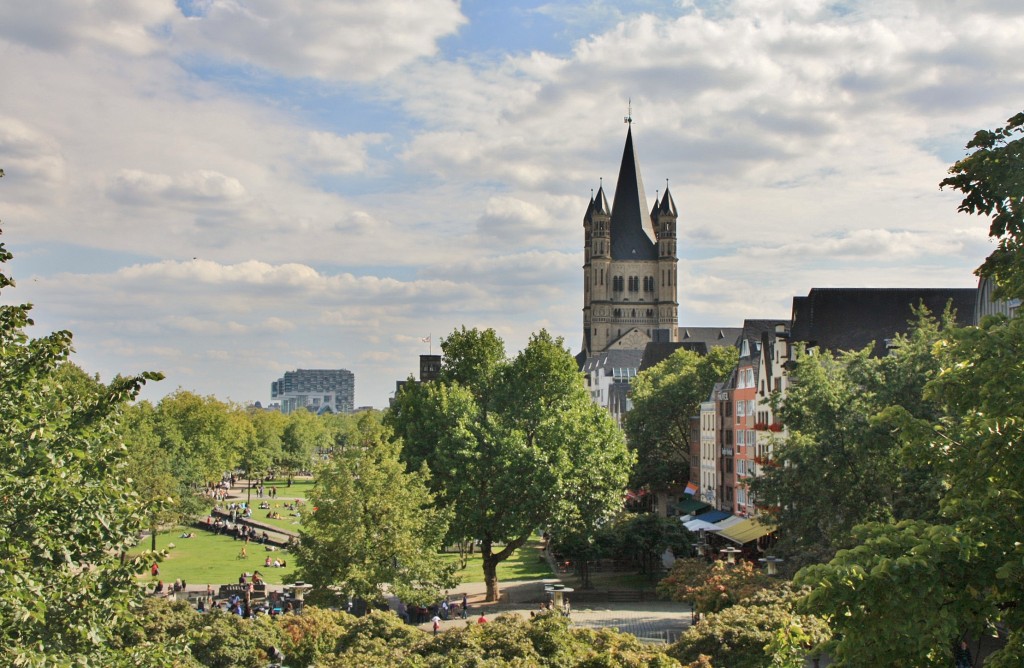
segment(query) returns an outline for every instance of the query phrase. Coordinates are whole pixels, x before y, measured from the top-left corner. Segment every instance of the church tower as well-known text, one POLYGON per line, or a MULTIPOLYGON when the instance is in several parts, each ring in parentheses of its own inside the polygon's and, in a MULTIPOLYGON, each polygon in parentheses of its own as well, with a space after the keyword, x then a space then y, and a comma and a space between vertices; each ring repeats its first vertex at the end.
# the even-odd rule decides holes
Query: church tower
POLYGON ((583 352, 585 356, 611 349, 641 350, 651 341, 678 341, 677 261, 677 210, 668 187, 649 212, 631 132, 631 118, 627 117, 629 125, 613 201, 610 209, 602 185, 591 200, 584 218, 584 267, 583 352))

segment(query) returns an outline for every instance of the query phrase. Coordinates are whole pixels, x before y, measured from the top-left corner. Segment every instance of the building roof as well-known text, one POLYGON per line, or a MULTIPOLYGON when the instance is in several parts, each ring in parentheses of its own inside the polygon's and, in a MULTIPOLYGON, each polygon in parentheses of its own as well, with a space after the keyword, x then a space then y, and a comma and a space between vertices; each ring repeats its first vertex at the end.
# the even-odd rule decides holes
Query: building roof
POLYGON ((729 327, 687 327, 679 326, 678 331, 679 342, 649 342, 645 348, 639 370, 643 371, 656 365, 670 356, 678 349, 683 348, 694 351, 705 356, 711 348, 735 345, 743 328, 729 327))
POLYGON ((631 368, 638 369, 644 351, 627 349, 612 349, 591 354, 584 361, 581 369, 585 374, 601 369, 631 368))
POLYGON ((611 238, 611 255, 613 260, 654 260, 658 258, 655 233, 647 210, 646 199, 638 162, 629 126, 613 201, 610 226, 611 238))
POLYGON ((724 346, 732 346, 736 344, 743 329, 738 327, 696 327, 680 326, 678 330, 679 341, 684 343, 695 342, 704 343, 707 349, 724 346))
POLYGON ((788 326, 790 320, 781 318, 779 319, 748 319, 744 320, 740 335, 737 338, 737 345, 740 349, 741 358, 743 356, 742 343, 744 340, 748 342, 748 353, 746 357, 752 359, 756 359, 762 340, 763 334, 767 332, 774 332, 776 325, 782 324, 788 326))
POLYGON ((912 308, 922 303, 935 315, 941 314, 950 301, 956 312, 956 322, 961 325, 972 324, 978 290, 969 288, 813 288, 806 297, 793 297, 792 339, 834 352, 862 349, 873 342, 872 355, 880 357, 886 354, 886 340, 908 330, 910 321, 914 319, 912 308))

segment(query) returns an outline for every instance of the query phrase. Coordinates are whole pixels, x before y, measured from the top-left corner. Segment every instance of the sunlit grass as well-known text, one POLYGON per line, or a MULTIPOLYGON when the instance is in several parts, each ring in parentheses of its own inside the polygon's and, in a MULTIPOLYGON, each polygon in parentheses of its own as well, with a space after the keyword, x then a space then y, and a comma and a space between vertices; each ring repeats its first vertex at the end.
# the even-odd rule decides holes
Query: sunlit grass
MULTIPOLYGON (((259 570, 265 581, 271 584, 282 584, 284 576, 293 572, 296 567, 291 554, 284 550, 268 552, 263 545, 251 542, 245 547, 249 557, 240 560, 238 556, 245 542, 189 527, 179 527, 171 531, 159 534, 157 538, 157 550, 167 550, 167 557, 159 563, 160 572, 157 578, 151 577, 148 571, 140 580, 149 583, 161 579, 166 585, 180 578, 189 584, 228 584, 237 582, 241 573, 259 570), (288 564, 285 568, 264 567, 265 556, 286 560, 288 564), (191 532, 195 534, 195 538, 180 538, 182 532, 191 532)), ((139 548, 148 548, 150 544, 147 537, 139 548)))
MULTIPOLYGON (((541 548, 542 542, 539 537, 535 537, 520 548, 508 559, 498 564, 497 575, 499 583, 509 582, 521 580, 532 580, 553 577, 547 562, 542 555, 541 548)), ((468 559, 465 567, 456 572, 462 583, 477 583, 484 582, 482 559, 478 550, 468 559)), ((458 561, 458 554, 444 553, 444 559, 453 563, 458 561)))

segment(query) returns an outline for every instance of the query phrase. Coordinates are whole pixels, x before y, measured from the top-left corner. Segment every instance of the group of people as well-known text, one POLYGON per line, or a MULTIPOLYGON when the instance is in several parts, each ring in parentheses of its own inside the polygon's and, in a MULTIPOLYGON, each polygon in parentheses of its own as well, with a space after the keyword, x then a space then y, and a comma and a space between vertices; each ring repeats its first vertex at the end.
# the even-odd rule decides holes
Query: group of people
POLYGON ((264 563, 264 567, 282 568, 287 566, 286 560, 277 558, 271 559, 270 555, 267 555, 264 563))
POLYGON ((408 605, 400 601, 396 611, 399 617, 409 624, 421 624, 434 619, 447 620, 459 617, 467 620, 469 608, 468 596, 463 593, 461 603, 451 603, 446 599, 430 606, 422 606, 408 605))

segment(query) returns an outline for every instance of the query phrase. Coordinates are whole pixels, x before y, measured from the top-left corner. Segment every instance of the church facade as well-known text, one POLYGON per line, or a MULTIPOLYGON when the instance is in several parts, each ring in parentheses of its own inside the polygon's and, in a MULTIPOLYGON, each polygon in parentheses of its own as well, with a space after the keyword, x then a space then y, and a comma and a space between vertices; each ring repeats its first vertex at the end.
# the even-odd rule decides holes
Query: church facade
POLYGON ((618 350, 643 350, 649 342, 676 342, 678 338, 677 229, 677 209, 667 186, 662 196, 656 196, 653 208, 649 209, 629 125, 612 206, 608 201, 602 185, 591 200, 584 218, 585 241, 584 254, 583 358, 605 351, 618 350))

